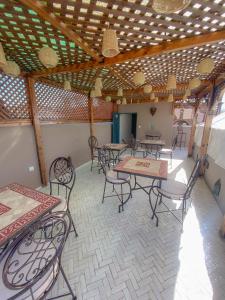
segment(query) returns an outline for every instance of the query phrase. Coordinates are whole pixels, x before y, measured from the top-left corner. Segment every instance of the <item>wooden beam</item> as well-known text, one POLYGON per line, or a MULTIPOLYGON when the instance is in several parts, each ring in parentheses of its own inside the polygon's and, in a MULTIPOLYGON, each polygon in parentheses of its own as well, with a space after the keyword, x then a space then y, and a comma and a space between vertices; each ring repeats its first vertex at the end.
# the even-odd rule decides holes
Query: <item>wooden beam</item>
POLYGON ((33 78, 28 77, 27 80, 27 91, 31 110, 33 127, 34 129, 35 138, 36 142, 37 150, 39 165, 40 169, 41 181, 43 185, 47 185, 48 180, 47 179, 46 166, 45 161, 44 148, 43 144, 42 139, 41 127, 38 114, 38 110, 37 105, 35 92, 34 85, 35 82, 33 78))
POLYGON ((93 58, 98 61, 100 61, 99 55, 92 49, 90 47, 86 42, 82 40, 82 38, 67 26, 66 23, 62 22, 59 18, 52 13, 50 13, 44 9, 47 7, 40 2, 41 1, 35 0, 19 0, 21 3, 33 10, 44 20, 50 23, 53 27, 57 29, 65 35, 69 40, 73 41, 76 45, 80 47, 88 54, 93 58))
MULTIPOLYGON (((209 33, 187 38, 175 40, 168 42, 164 42, 158 45, 152 46, 144 47, 140 49, 128 51, 120 54, 113 58, 106 58, 102 61, 97 62, 95 61, 91 61, 83 63, 57 67, 39 71, 31 72, 30 75, 36 77, 47 76, 51 74, 55 74, 73 72, 73 73, 88 69, 110 67, 116 64, 120 64, 132 60, 139 59, 147 57, 152 57, 163 54, 191 48, 201 46, 207 44, 214 43, 225 40, 225 30, 209 33)), ((26 1, 33 2, 32 0, 19 0, 22 1, 26 1)))

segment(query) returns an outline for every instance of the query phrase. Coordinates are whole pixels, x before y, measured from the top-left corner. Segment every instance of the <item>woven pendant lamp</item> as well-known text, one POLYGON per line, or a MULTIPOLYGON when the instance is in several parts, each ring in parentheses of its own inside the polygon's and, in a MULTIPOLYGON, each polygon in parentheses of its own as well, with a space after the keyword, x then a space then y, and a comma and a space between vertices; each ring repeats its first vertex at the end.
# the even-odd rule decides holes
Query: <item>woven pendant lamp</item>
POLYGON ((157 103, 159 102, 158 97, 155 97, 154 102, 157 103))
POLYGON ((196 77, 194 78, 189 81, 189 86, 187 87, 191 90, 192 90, 199 87, 201 84, 201 80, 196 77))
POLYGON ((155 11, 156 12, 160 14, 166 14, 175 13, 180 11, 184 9, 190 4, 191 0, 153 0, 152 7, 155 11))
POLYGON ((102 55, 105 57, 114 57, 119 54, 118 40, 117 38, 116 31, 111 29, 106 29, 103 34, 102 52, 102 55))
POLYGON ((215 66, 215 64, 213 60, 214 59, 208 58, 206 58, 202 60, 201 61, 197 66, 197 72, 202 75, 209 74, 212 72, 215 66))
POLYGON ((168 78, 167 85, 166 89, 169 90, 177 89, 176 88, 176 76, 174 75, 169 75, 168 78))
POLYGON ((185 94, 188 98, 189 97, 191 96, 191 91, 188 87, 188 89, 186 89, 185 94))
POLYGON ((123 97, 122 102, 123 105, 126 105, 127 103, 127 101, 125 97, 123 97))
POLYGON ((152 91, 152 86, 150 85, 145 85, 144 88, 144 93, 146 94, 150 94, 152 91))
POLYGON ((118 88, 117 95, 117 96, 122 97, 123 95, 123 89, 122 88, 118 88))
POLYGON ((58 56, 56 52, 51 48, 47 47, 42 47, 38 53, 38 56, 41 63, 47 68, 51 68, 56 67, 56 66, 58 63, 58 56))
POLYGON ((6 65, 7 63, 5 56, 4 50, 1 43, 0 44, 0 67, 2 67, 6 65))
POLYGON ((153 91, 150 95, 150 100, 154 100, 155 99, 155 95, 153 91))
POLYGON ((141 72, 137 72, 134 74, 133 81, 135 84, 136 85, 143 85, 145 82, 145 77, 144 73, 140 71, 141 72))
POLYGON ((94 88, 92 91, 91 89, 90 96, 92 98, 96 97, 94 88))
POLYGON ((174 100, 173 94, 169 94, 168 98, 168 102, 173 102, 174 100))
POLYGON ((17 63, 16 63, 13 61, 7 61, 7 64, 2 67, 3 72, 8 75, 15 76, 19 76, 20 74, 20 68, 17 63))
POLYGON ((101 97, 102 95, 101 89, 100 88, 96 88, 98 89, 95 89, 95 97, 101 97))
POLYGON ((66 80, 64 82, 64 89, 70 91, 71 91, 71 85, 70 81, 66 80))
POLYGON ((122 103, 121 102, 119 99, 116 101, 116 105, 117 103, 118 105, 122 103))
POLYGON ((99 77, 100 78, 96 78, 95 83, 95 89, 99 89, 98 88, 102 89, 103 87, 102 79, 99 77))
POLYGON ((111 96, 106 96, 105 101, 107 102, 111 102, 111 96))

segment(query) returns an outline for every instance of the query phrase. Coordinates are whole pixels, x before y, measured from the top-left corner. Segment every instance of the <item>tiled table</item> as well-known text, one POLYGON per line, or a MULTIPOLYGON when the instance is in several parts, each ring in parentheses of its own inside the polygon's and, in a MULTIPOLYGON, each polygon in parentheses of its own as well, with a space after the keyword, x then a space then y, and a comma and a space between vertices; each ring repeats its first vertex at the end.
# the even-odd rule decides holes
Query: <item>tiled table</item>
POLYGON ((0 188, 0 247, 6 243, 16 236, 26 228, 36 221, 60 203, 60 199, 40 192, 23 186, 18 184, 11 184, 5 187, 0 188))
MULTIPOLYGON (((134 175, 135 181, 134 188, 133 186, 132 190, 137 190, 141 189, 147 193, 149 196, 149 192, 152 187, 152 184, 147 186, 143 186, 139 183, 137 181, 137 177, 144 177, 153 179, 161 181, 167 179, 168 171, 168 162, 164 160, 159 160, 144 158, 130 157, 125 158, 125 159, 115 166, 114 171, 115 171, 132 175, 134 175)), ((151 203, 150 203, 152 210, 153 210, 151 203)))
POLYGON ((118 158, 120 154, 120 152, 126 148, 127 148, 128 145, 127 144, 113 143, 107 143, 109 144, 105 144, 101 146, 98 146, 95 148, 100 149, 104 147, 108 149, 106 150, 109 150, 112 155, 112 160, 114 164, 118 161, 118 158))

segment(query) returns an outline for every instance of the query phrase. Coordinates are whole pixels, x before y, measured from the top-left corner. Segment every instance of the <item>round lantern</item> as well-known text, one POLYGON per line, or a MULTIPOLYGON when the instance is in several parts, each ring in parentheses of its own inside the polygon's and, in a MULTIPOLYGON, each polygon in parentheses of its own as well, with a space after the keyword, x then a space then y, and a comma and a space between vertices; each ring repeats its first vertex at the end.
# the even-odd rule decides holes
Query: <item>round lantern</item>
POLYGON ((169 75, 168 78, 167 85, 166 89, 169 90, 177 89, 176 88, 176 76, 174 75, 169 75))
POLYGON ((0 67, 2 67, 6 65, 7 63, 5 56, 4 50, 1 43, 0 44, 0 67))
POLYGON ((58 63, 58 56, 56 52, 51 48, 47 47, 42 47, 38 53, 38 56, 41 63, 47 68, 51 68, 56 67, 56 66, 58 63))
POLYGON ((194 78, 189 81, 189 86, 187 87, 191 90, 192 90, 199 87, 201 84, 201 80, 195 77, 196 78, 194 78))
POLYGON ((95 83, 95 89, 99 88, 102 89, 103 88, 102 79, 100 78, 96 78, 95 83))
POLYGON ((154 102, 157 103, 158 103, 159 99, 158 101, 158 97, 155 97, 154 102))
POLYGON ((186 89, 185 94, 188 98, 189 97, 191 96, 191 91, 188 87, 188 89, 186 89))
POLYGON ((201 61, 197 66, 197 72, 202 75, 210 74, 213 70, 215 66, 215 64, 213 60, 214 59, 208 58, 206 58, 202 60, 201 61))
POLYGON ((120 105, 118 104, 121 104, 121 102, 122 101, 118 100, 117 99, 116 104, 120 105))
POLYGON ((64 89, 70 91, 71 91, 71 85, 70 81, 66 80, 64 82, 64 89))
POLYGON ((105 101, 107 102, 111 102, 111 97, 110 96, 106 96, 105 101))
POLYGON ((117 96, 122 97, 123 95, 123 89, 122 88, 118 88, 117 95, 117 96))
POLYGON ((122 103, 123 105, 127 104, 127 101, 125 97, 122 99, 122 103))
POLYGON ((168 98, 168 102, 173 102, 174 100, 173 94, 169 94, 168 98))
POLYGON ((16 63, 13 61, 7 61, 7 64, 3 66, 2 67, 3 72, 8 75, 15 76, 19 76, 20 74, 20 68, 17 63, 16 63))
POLYGON ((150 85, 145 85, 144 88, 144 93, 149 94, 150 94, 152 90, 152 86, 150 85))
POLYGON ((153 91, 150 95, 150 100, 154 100, 155 98, 155 93, 153 91))
POLYGON ((133 81, 135 84, 136 85, 143 85, 145 82, 145 76, 143 72, 137 72, 134 74, 133 81))
POLYGON ((156 12, 160 14, 166 14, 175 13, 180 11, 184 9, 190 4, 191 0, 153 0, 152 7, 155 11, 156 12))
POLYGON ((111 29, 108 29, 104 31, 103 36, 102 51, 102 55, 105 57, 113 57, 119 54, 118 40, 117 38, 116 31, 111 29))

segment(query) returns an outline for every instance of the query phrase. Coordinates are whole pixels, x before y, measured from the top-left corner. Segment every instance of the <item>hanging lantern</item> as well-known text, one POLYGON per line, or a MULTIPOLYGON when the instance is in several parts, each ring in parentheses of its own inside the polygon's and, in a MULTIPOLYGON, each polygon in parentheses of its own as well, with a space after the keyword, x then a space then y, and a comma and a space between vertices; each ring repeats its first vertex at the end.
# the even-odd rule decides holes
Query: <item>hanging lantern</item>
POLYGON ((122 103, 123 105, 127 104, 127 101, 125 97, 122 99, 122 103))
POLYGON ((17 63, 16 63, 13 61, 7 61, 7 64, 3 66, 2 67, 3 72, 8 75, 15 76, 19 76, 20 74, 20 68, 17 63))
POLYGON ((150 95, 150 100, 154 100, 155 98, 155 93, 153 91, 150 95))
POLYGON ((105 101, 107 102, 111 102, 111 97, 110 96, 106 96, 105 101))
POLYGON ((168 98, 168 102, 173 102, 174 100, 173 94, 169 94, 168 98))
POLYGON ((118 88, 117 95, 117 96, 122 97, 123 95, 123 89, 122 88, 118 88))
POLYGON ((166 14, 175 13, 180 11, 184 9, 190 4, 191 0, 153 0, 152 7, 154 11, 160 14, 166 14))
POLYGON ((158 103, 159 99, 158 101, 158 97, 155 97, 154 102, 157 103, 158 103))
POLYGON ((134 74, 133 81, 135 84, 136 85, 143 85, 145 82, 145 76, 143 72, 137 72, 134 74))
POLYGON ((206 58, 202 60, 201 61, 197 66, 197 72, 202 75, 210 74, 213 70, 215 66, 215 64, 213 60, 214 59, 208 58, 206 58))
POLYGON ((99 76, 99 78, 96 78, 95 83, 95 89, 99 88, 102 89, 103 87, 102 80, 99 76))
POLYGON ((120 105, 118 104, 121 104, 121 102, 122 101, 118 100, 117 99, 116 104, 120 105))
POLYGON ((190 97, 191 95, 191 91, 188 87, 188 89, 186 89, 185 93, 187 97, 190 97))
POLYGON ((0 44, 0 67, 2 67, 6 65, 7 63, 5 56, 4 50, 1 43, 0 44))
POLYGON ((64 82, 64 89, 70 91, 71 91, 71 85, 70 81, 66 80, 64 82))
POLYGON ((201 80, 196 77, 194 78, 189 81, 189 86, 187 87, 191 90, 192 90, 199 87, 201 84, 201 80))
POLYGON ((145 85, 144 88, 144 93, 146 94, 150 94, 152 90, 152 86, 150 85, 145 85))
POLYGON ((101 97, 102 95, 101 89, 100 88, 96 88, 98 89, 95 89, 95 97, 101 97))
POLYGON ((102 55, 105 57, 114 57, 119 54, 118 40, 117 38, 116 31, 111 29, 106 29, 103 34, 102 52, 102 55))
POLYGON ((166 89, 169 90, 177 89, 176 88, 176 76, 174 75, 169 75, 168 78, 167 85, 166 89))
POLYGON ((187 99, 187 95, 185 93, 183 96, 183 101, 186 101, 187 99))
POLYGON ((56 67, 56 66, 58 63, 58 56, 56 52, 51 48, 47 47, 42 47, 38 53, 38 56, 41 63, 47 68, 51 68, 56 67))
POLYGON ((92 91, 91 89, 90 96, 92 98, 96 97, 94 88, 92 91))

